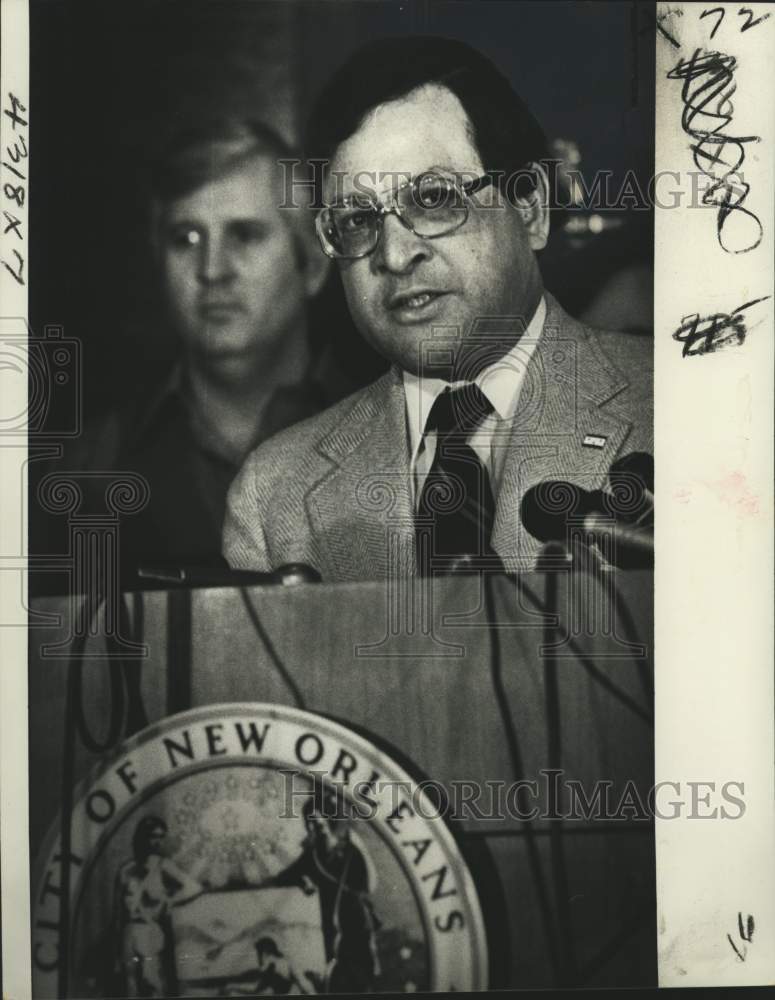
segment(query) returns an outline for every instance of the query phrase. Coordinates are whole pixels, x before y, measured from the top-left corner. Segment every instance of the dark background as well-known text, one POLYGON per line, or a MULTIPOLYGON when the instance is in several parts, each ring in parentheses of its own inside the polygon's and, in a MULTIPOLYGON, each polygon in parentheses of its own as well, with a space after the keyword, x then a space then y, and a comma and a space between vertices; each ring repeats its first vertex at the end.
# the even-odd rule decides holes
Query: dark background
MULTIPOLYGON (((203 113, 220 108, 266 118, 291 139, 298 136, 304 116, 329 74, 354 47, 375 36, 414 33, 438 34, 465 39, 495 60, 542 122, 549 138, 572 138, 580 147, 585 178, 600 169, 610 170, 619 183, 629 169, 636 170, 644 191, 653 160, 654 33, 649 28, 650 3, 484 2, 426 0, 339 2, 248 0, 93 2, 30 0, 31 50, 30 316, 34 336, 54 324, 82 342, 85 417, 129 397, 158 377, 174 355, 174 343, 166 326, 146 240, 145 165, 174 130, 203 113)), ((651 264, 651 214, 632 211, 618 230, 581 238, 558 232, 541 258, 546 283, 570 312, 578 314, 615 268, 627 263, 651 264)), ((355 381, 365 381, 378 366, 351 329, 335 280, 313 313, 313 336, 333 338, 355 381)))

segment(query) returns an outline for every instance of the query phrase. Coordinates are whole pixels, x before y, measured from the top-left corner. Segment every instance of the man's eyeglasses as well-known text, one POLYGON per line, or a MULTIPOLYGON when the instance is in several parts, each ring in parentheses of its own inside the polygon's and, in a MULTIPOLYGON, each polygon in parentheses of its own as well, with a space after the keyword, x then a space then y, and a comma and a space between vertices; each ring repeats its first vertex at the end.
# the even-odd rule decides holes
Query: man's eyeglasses
POLYGON ((454 177, 434 171, 427 171, 402 184, 381 199, 362 193, 351 195, 336 204, 323 207, 316 216, 316 231, 324 253, 334 259, 357 259, 370 255, 378 245, 384 217, 394 213, 408 229, 419 237, 431 239, 450 234, 461 227, 468 218, 471 195, 493 182, 495 174, 487 173, 471 181, 463 183, 454 177))

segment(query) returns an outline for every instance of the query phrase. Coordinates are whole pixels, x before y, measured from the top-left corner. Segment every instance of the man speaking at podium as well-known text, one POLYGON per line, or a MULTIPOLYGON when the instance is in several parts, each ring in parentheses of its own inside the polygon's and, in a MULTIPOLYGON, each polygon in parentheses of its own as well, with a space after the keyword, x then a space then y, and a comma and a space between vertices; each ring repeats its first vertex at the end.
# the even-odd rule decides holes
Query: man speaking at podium
POLYGON ((369 386, 317 416, 280 433, 251 453, 229 492, 223 550, 232 568, 267 570, 292 562, 312 565, 326 582, 375 579, 466 566, 514 571, 533 568, 540 546, 520 521, 520 502, 528 489, 548 480, 570 481, 586 491, 604 488, 612 463, 631 452, 652 452, 651 343, 628 335, 593 331, 572 320, 543 288, 537 257, 549 238, 552 197, 545 136, 529 110, 490 61, 460 41, 419 37, 378 40, 353 55, 323 92, 313 116, 309 152, 327 162, 316 225, 322 251, 336 261, 352 317, 364 338, 392 363, 389 371, 369 386))

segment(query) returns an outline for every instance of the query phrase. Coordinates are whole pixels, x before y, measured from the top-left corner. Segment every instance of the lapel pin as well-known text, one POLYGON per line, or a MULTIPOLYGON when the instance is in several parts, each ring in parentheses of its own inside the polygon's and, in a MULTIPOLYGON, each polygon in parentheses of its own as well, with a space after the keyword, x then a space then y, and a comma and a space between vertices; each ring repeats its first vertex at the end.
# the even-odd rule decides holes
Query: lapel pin
POLYGON ((586 434, 582 443, 583 447, 601 449, 605 447, 607 441, 607 437, 600 435, 586 434))

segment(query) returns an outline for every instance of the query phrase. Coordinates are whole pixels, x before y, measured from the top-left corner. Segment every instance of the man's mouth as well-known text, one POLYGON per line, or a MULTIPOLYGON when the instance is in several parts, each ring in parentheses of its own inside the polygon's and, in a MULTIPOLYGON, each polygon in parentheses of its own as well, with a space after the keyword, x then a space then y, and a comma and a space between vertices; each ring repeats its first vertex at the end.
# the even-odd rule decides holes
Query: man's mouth
POLYGON ((433 313, 435 304, 449 293, 433 289, 413 289, 404 293, 398 293, 390 297, 387 304, 389 310, 397 319, 409 322, 424 318, 426 314, 433 313))
POLYGON ((238 301, 230 300, 210 300, 200 303, 198 309, 200 317, 205 321, 219 325, 228 324, 232 322, 236 316, 242 312, 242 306, 238 301))

